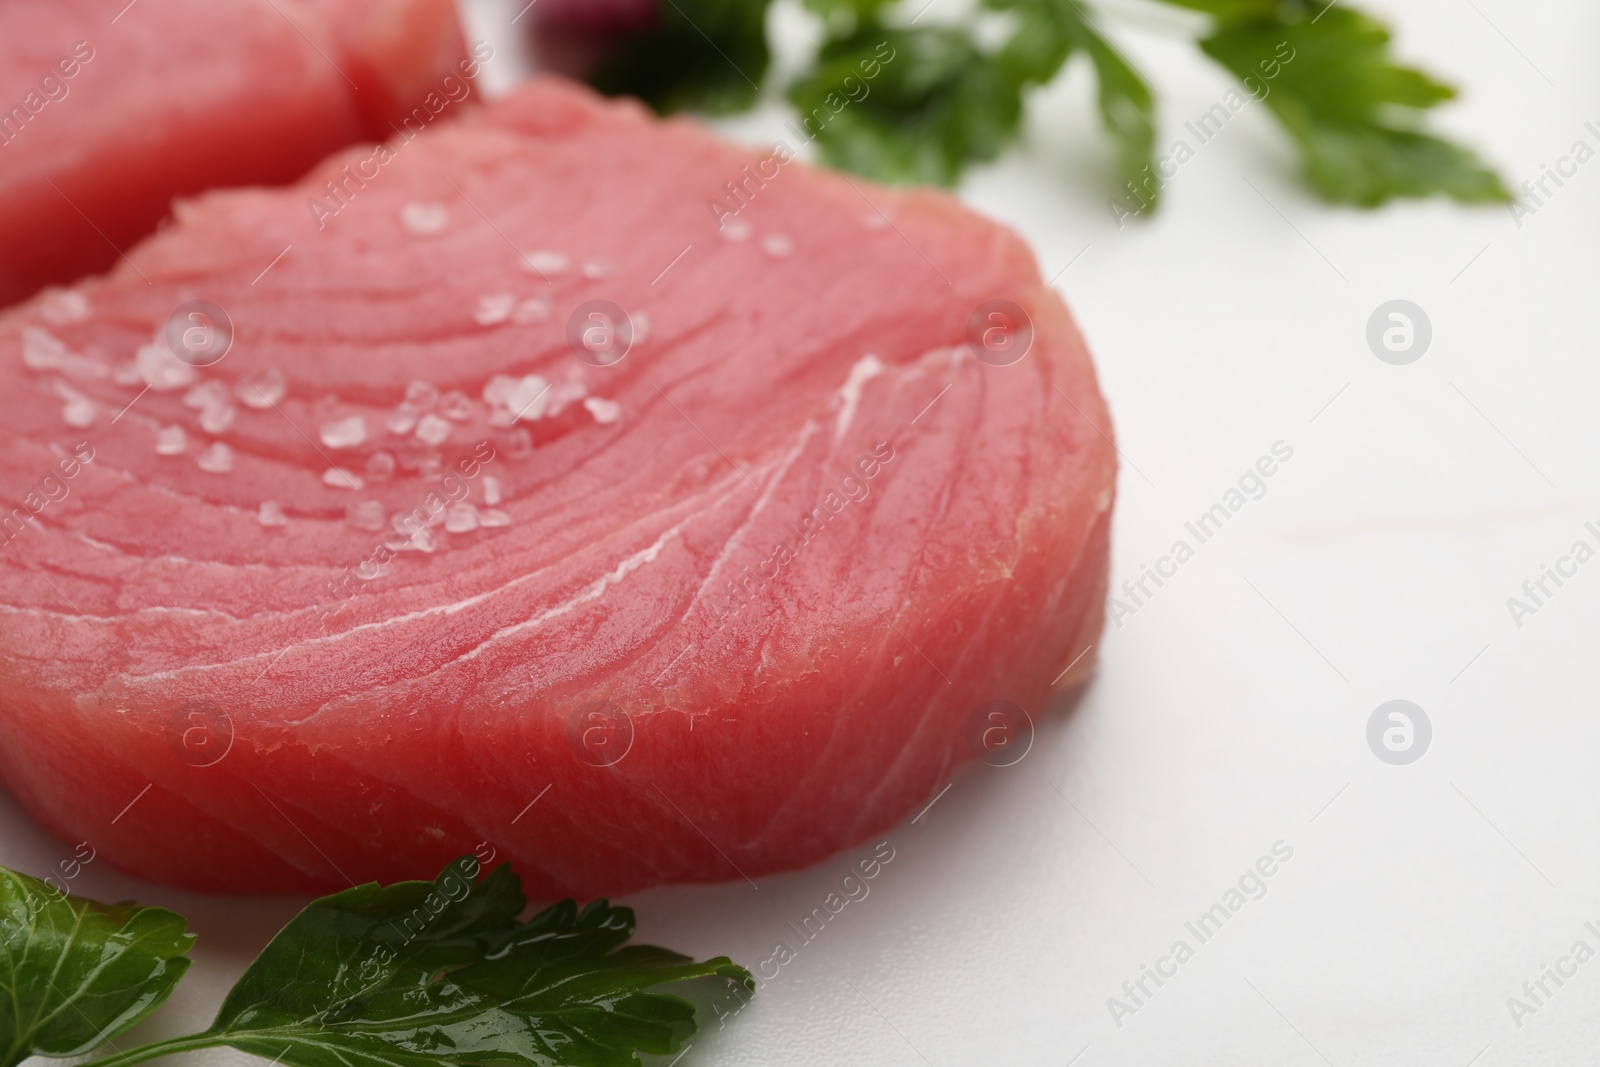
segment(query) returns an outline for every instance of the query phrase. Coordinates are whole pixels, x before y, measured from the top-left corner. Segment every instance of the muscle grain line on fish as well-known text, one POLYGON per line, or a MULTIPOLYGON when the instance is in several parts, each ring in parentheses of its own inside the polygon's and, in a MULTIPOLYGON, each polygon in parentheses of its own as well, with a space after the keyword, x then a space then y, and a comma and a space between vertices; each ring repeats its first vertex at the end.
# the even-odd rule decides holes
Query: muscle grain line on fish
POLYGON ((74 44, 69 55, 59 59, 51 70, 40 78, 38 88, 29 90, 19 103, 14 104, 0 116, 0 147, 8 146, 49 103, 65 100, 70 91, 69 80, 77 76, 82 66, 92 61, 97 53, 85 39, 74 44))
POLYGON ((70 495, 69 481, 79 474, 82 466, 92 462, 96 453, 87 441, 76 443, 72 454, 59 456, 55 464, 24 497, 19 506, 0 516, 0 547, 6 547, 30 525, 35 517, 46 509, 50 503, 59 503, 70 495))
POLYGON ((836 488, 830 488, 795 522, 784 523, 795 539, 792 545, 787 541, 775 541, 769 554, 757 562, 753 575, 749 564, 745 565, 738 576, 725 581, 726 601, 719 604, 714 597, 707 597, 706 607, 718 629, 753 600, 756 593, 778 578, 782 568, 793 562, 804 548, 850 503, 864 501, 870 494, 869 484, 896 455, 892 442, 879 441, 871 452, 859 458, 851 471, 840 478, 836 488), (771 574, 764 570, 770 565, 771 574))
MULTIPOLYGON (((846 75, 839 84, 844 96, 832 91, 824 97, 823 104, 801 118, 798 128, 792 120, 785 120, 785 126, 796 135, 801 145, 809 144, 848 104, 863 102, 871 92, 867 83, 878 76, 884 66, 896 57, 897 51, 884 40, 874 51, 875 58, 863 59, 856 65, 862 76, 846 75), (816 119, 816 130, 812 129, 812 119, 816 119), (849 85, 854 81, 859 93, 849 85)), ((719 230, 754 200, 758 192, 779 175, 782 167, 796 158, 796 150, 781 140, 774 142, 771 152, 756 163, 754 173, 749 164, 741 166, 740 177, 723 182, 724 200, 708 199, 707 205, 719 230)))
POLYGON ((325 589, 338 602, 336 607, 319 604, 319 621, 325 630, 329 618, 342 609, 346 602, 364 590, 358 582, 371 582, 389 573, 388 564, 402 551, 419 548, 418 543, 429 527, 442 521, 448 504, 465 500, 471 491, 467 482, 480 474, 483 467, 493 462, 497 454, 491 442, 483 441, 476 445, 472 457, 458 462, 456 471, 451 471, 442 477, 438 488, 429 491, 420 503, 407 512, 397 514, 390 520, 396 534, 380 542, 356 565, 353 573, 350 565, 343 566, 341 577, 326 582, 325 589))
POLYGON ((355 199, 356 195, 381 173, 381 168, 394 160, 400 148, 408 144, 452 103, 462 103, 472 95, 472 80, 484 64, 493 59, 495 49, 484 41, 477 41, 471 47, 473 58, 460 61, 457 68, 466 80, 458 80, 454 75, 447 75, 439 82, 440 91, 429 91, 420 103, 395 128, 395 138, 375 146, 372 152, 354 165, 346 164, 340 170, 342 177, 324 183, 327 199, 309 198, 306 205, 319 230, 324 229, 329 218, 337 215, 355 199), (411 128, 415 119, 417 128, 411 128))

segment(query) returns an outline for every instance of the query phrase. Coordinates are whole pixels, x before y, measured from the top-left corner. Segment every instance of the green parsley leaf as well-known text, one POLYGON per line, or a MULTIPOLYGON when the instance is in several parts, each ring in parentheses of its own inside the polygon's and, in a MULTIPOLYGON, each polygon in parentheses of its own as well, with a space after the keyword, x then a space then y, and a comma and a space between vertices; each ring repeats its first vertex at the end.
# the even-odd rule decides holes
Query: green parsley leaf
POLYGON ((764 26, 770 0, 660 0, 657 27, 625 38, 611 50, 590 80, 603 93, 635 95, 663 114, 692 108, 719 114, 746 109, 755 103, 771 60, 764 26))
POLYGON ((0 867, 0 1067, 12 1067, 31 1055, 62 1057, 86 1054, 141 1021, 165 1000, 190 964, 186 954, 194 940, 181 917, 160 908, 138 907, 128 902, 108 906, 66 895, 36 879, 0 867))
POLYGON ((875 20, 881 10, 894 4, 897 0, 804 0, 804 6, 831 22, 846 24, 847 28, 852 28, 862 22, 875 20))
POLYGON ((1242 0, 1168 0, 1183 6, 1229 12, 1200 43, 1201 49, 1242 80, 1249 91, 1262 98, 1294 138, 1303 154, 1308 181, 1325 199, 1370 207, 1395 198, 1442 194, 1464 202, 1507 201, 1511 196, 1498 176, 1468 150, 1417 129, 1418 114, 1456 96, 1454 90, 1421 71, 1396 65, 1389 56, 1390 33, 1379 23, 1352 9, 1328 6, 1315 14, 1286 5, 1258 13, 1242 0))
POLYGON ((995 58, 1008 77, 1020 84, 1050 82, 1074 50, 1086 54, 1095 68, 1098 85, 1098 106, 1101 122, 1117 146, 1121 178, 1144 189, 1141 197, 1153 207, 1160 185, 1154 181, 1154 96, 1148 85, 1114 45, 1093 25, 1086 9, 1076 0, 985 0, 991 9, 1012 11, 1018 18, 1017 30, 995 58))
POLYGON ((716 976, 753 989, 749 973, 723 956, 703 963, 653 946, 625 946, 635 927, 633 911, 596 900, 581 910, 569 899, 519 923, 525 904, 519 881, 507 865, 476 883, 477 861, 465 856, 432 881, 360 886, 313 902, 278 934, 229 993, 212 1027, 197 1039, 226 1045, 294 1067, 469 1067, 505 1063, 591 1067, 636 1067, 638 1051, 671 1055, 695 1029, 693 1005, 677 996, 643 991, 669 982, 716 976))
POLYGON ((821 157, 833 165, 886 181, 952 184, 967 163, 994 158, 1014 134, 1022 113, 1020 90, 962 29, 943 26, 889 28, 871 20, 823 44, 816 67, 791 88, 788 96, 800 113, 798 121, 806 136, 815 138, 821 157))

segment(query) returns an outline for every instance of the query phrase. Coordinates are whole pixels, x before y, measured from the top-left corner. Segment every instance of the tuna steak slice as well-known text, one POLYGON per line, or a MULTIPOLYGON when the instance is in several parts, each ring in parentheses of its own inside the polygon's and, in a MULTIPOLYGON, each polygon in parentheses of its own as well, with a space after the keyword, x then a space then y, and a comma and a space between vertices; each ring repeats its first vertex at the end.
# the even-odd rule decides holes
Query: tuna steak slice
POLYGON ((360 140, 383 140, 432 93, 437 101, 465 97, 477 59, 468 59, 451 0, 7 0, 0 4, 0 306, 47 285, 111 267, 122 250, 153 229, 173 198, 218 186, 288 182, 332 151, 360 140))
POLYGON ((540 896, 614 894, 666 882, 752 878, 810 863, 894 825, 971 757, 974 716, 999 699, 1036 714, 1059 672, 1096 638, 1102 614, 1115 460, 1093 367, 1071 319, 1018 238, 934 191, 894 192, 717 142, 697 128, 548 79, 410 140, 335 155, 293 188, 206 193, 110 274, 0 312, 0 500, 0 714, 0 773, 35 817, 136 875, 213 891, 303 891, 422 875, 481 842, 509 857, 540 896))

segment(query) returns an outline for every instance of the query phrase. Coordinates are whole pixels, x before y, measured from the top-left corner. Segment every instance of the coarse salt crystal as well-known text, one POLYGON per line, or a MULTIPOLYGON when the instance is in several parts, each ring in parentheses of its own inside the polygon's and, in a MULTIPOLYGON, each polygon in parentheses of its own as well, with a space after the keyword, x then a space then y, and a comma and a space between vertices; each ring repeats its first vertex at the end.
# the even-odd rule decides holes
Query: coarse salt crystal
POLYGON ((614 423, 619 417, 621 409, 620 404, 613 401, 597 397, 589 397, 584 400, 584 406, 597 423, 602 424, 614 423))
POLYGON ((288 521, 279 504, 275 501, 268 500, 261 503, 258 509, 258 522, 262 527, 271 528, 280 528, 286 526, 288 521))
POLYGON ((444 443, 450 436, 452 428, 450 423, 446 419, 431 413, 422 417, 415 430, 417 438, 427 444, 436 446, 444 443))
POLYGON ((591 260, 586 262, 583 268, 583 273, 586 278, 593 279, 599 279, 608 276, 611 272, 611 267, 605 261, 591 260))
POLYGON ((542 297, 534 297, 523 301, 517 306, 513 319, 516 324, 521 325, 546 321, 550 315, 550 304, 548 300, 542 297))
POLYGON ((135 363, 142 379, 149 387, 159 392, 176 390, 193 384, 198 376, 195 368, 177 357, 164 343, 153 343, 140 346, 136 352, 135 363))
POLYGON ((644 311, 636 311, 629 316, 631 327, 631 344, 636 345, 644 342, 650 333, 651 321, 649 314, 644 311))
POLYGON ((728 218, 723 220, 719 228, 719 235, 725 240, 733 242, 743 241, 750 236, 751 228, 747 222, 736 218, 728 218))
POLYGON ((426 381, 420 380, 414 380, 408 384, 404 402, 425 410, 432 407, 439 401, 439 392, 437 387, 426 381))
POLYGON ((567 255, 558 251, 538 250, 523 257, 523 268, 529 272, 543 275, 560 274, 569 269, 570 261, 567 255))
POLYGON ((68 352, 66 345, 49 332, 32 326, 24 328, 22 336, 22 351, 25 364, 32 370, 45 370, 55 368, 64 358, 68 352))
POLYGON ((417 425, 419 413, 415 407, 403 402, 387 415, 385 422, 387 428, 392 434, 403 435, 410 433, 417 425))
POLYGON ((384 482, 389 480, 393 477, 396 467, 396 460, 393 454, 386 451, 379 451, 368 457, 365 468, 366 479, 371 482, 384 482))
POLYGON ((522 378, 507 399, 506 404, 515 420, 533 421, 541 418, 544 413, 550 383, 540 375, 532 374, 522 378))
POLYGON ((474 408, 472 400, 464 393, 458 390, 451 390, 442 396, 439 403, 439 413, 448 419, 459 422, 466 421, 472 416, 474 408))
POLYGON ((279 369, 272 367, 268 367, 238 381, 234 388, 235 394, 245 406, 255 410, 264 410, 272 408, 283 399, 287 391, 286 379, 279 369))
POLYGON ((365 418, 359 414, 321 424, 319 431, 320 439, 325 446, 334 449, 354 448, 366 442, 368 433, 365 418))
POLYGON ((490 326, 509 321, 518 301, 514 293, 496 293, 480 296, 474 318, 479 325, 490 326))
POLYGON ((226 387, 220 382, 212 380, 195 386, 186 393, 182 402, 187 407, 203 410, 208 408, 228 405, 231 401, 226 387))
POLYGON ((489 528, 504 527, 511 525, 511 518, 509 514, 501 510, 493 509, 488 509, 480 512, 478 516, 478 523, 480 527, 489 528))
POLYGON ((187 444, 187 435, 182 427, 174 425, 158 428, 155 449, 158 455, 169 456, 182 454, 186 450, 187 444))
POLYGON ((399 551, 413 551, 427 553, 433 553, 437 546, 432 531, 424 527, 410 534, 402 533, 391 538, 386 542, 389 547, 399 551))
POLYGON ((237 410, 230 404, 224 404, 219 406, 208 407, 201 411, 198 421, 202 430, 210 434, 220 434, 226 431, 235 421, 237 410))
POLYGON ((783 258, 791 254, 793 250, 793 242, 789 237, 780 233, 768 235, 762 239, 761 244, 763 251, 775 258, 783 258))
POLYGON ((552 385, 545 401, 545 415, 552 417, 558 415, 572 403, 584 397, 587 391, 583 383, 577 380, 570 380, 552 385))
POLYGON ((83 321, 90 315, 90 306, 87 296, 75 290, 47 289, 42 302, 41 313, 46 320, 56 325, 67 325, 83 321))
POLYGON ((477 510, 473 505, 464 501, 451 503, 445 510, 445 529, 451 533, 465 533, 477 529, 479 522, 479 518, 477 510))
POLYGON ((490 475, 484 475, 482 484, 485 503, 491 506, 500 505, 502 498, 502 485, 497 477, 490 475))
POLYGON ((492 407, 502 407, 508 405, 510 397, 516 389, 519 380, 510 376, 502 374, 498 374, 491 377, 484 387, 482 394, 483 400, 492 407))
POLYGON ((403 226, 410 233, 424 236, 438 234, 444 230, 449 220, 449 213, 445 206, 436 202, 409 202, 403 206, 400 217, 403 226))
POLYGON ((352 472, 342 467, 333 467, 324 471, 322 478, 323 483, 334 488, 359 491, 364 488, 364 481, 352 472))
POLYGON ((64 421, 70 426, 77 428, 86 428, 95 421, 97 408, 91 401, 84 397, 78 397, 70 400, 64 405, 63 412, 64 421))
POLYGON ((233 450, 226 444, 216 441, 197 456, 196 462, 199 469, 208 473, 221 474, 230 472, 233 467, 234 457, 233 450))

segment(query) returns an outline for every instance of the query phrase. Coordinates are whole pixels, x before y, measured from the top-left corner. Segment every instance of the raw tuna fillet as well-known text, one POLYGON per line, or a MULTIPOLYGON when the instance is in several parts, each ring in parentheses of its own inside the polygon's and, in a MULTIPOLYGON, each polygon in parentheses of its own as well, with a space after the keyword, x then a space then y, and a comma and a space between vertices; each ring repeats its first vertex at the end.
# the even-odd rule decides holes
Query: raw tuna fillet
POLYGON ((48 284, 108 268, 167 213, 171 199, 217 186, 290 182, 331 151, 361 140, 383 140, 418 107, 423 125, 441 113, 423 105, 431 92, 436 102, 465 97, 478 58, 468 58, 451 0, 43 0, 0 1, 0 304, 8 304, 48 284))
POLYGON ((546 79, 412 140, 335 155, 290 189, 211 191, 107 275, 0 312, 0 526, 0 773, 36 818, 136 875, 213 891, 306 891, 421 875, 480 845, 510 859, 538 895, 622 893, 659 883, 749 878, 808 864, 888 828, 947 784, 954 768, 988 745, 990 701, 1010 701, 1036 717, 1054 681, 1094 640, 1101 623, 1115 459, 1093 367, 1071 319, 1016 236, 934 191, 895 192, 717 141, 698 128, 546 79))

